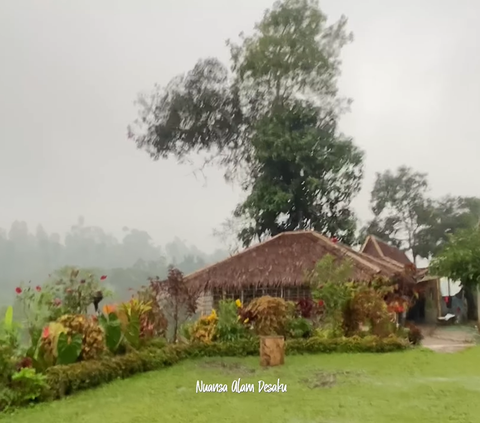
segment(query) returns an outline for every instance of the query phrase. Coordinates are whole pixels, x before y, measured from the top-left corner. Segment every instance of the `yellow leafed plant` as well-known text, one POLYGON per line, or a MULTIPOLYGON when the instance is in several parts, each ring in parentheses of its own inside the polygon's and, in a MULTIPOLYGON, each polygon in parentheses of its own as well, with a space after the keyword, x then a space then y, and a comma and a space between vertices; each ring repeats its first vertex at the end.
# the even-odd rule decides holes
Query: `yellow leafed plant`
POLYGON ((147 302, 141 301, 138 298, 134 298, 128 302, 122 303, 120 306, 120 311, 125 313, 128 317, 129 316, 135 315, 140 316, 150 311, 152 307, 151 306, 151 302, 147 302))
POLYGON ((255 299, 249 303, 245 310, 245 316, 252 316, 252 318, 247 317, 244 321, 245 324, 252 320, 254 330, 257 334, 262 336, 277 335, 284 335, 287 318, 288 307, 285 299, 266 296, 255 299))
POLYGON ((207 316, 200 317, 198 321, 190 328, 190 336, 192 341, 208 343, 212 342, 214 340, 216 333, 216 327, 218 320, 218 318, 215 310, 212 310, 211 314, 207 316))
POLYGON ((146 302, 133 297, 129 302, 121 303, 116 313, 121 323, 122 331, 130 347, 137 350, 141 345, 145 338, 146 330, 149 326, 148 313, 152 310, 151 301, 146 302))

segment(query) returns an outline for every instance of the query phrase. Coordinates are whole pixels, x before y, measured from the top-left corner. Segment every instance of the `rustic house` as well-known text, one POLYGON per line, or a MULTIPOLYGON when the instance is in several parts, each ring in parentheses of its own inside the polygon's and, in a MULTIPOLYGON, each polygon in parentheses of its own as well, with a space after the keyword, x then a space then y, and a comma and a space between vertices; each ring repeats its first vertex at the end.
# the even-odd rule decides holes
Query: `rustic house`
POLYGON ((239 299, 243 302, 248 302, 254 298, 266 295, 281 297, 287 300, 296 300, 310 296, 310 290, 304 283, 306 272, 313 270, 316 264, 320 259, 328 254, 339 260, 346 258, 350 259, 353 264, 353 280, 368 280, 377 275, 390 277, 404 269, 403 265, 395 262, 357 252, 350 248, 313 231, 296 231, 282 233, 264 242, 251 247, 231 257, 186 276, 186 281, 203 293, 199 301, 200 312, 207 313, 222 299, 239 299))
MULTIPOLYGON (((414 306, 409 311, 407 315, 407 320, 411 320, 417 323, 435 323, 442 313, 440 281, 439 278, 428 273, 428 268, 422 268, 417 270, 416 275, 418 290, 420 295, 414 306)), ((373 235, 369 235, 360 250, 363 254, 378 258, 400 267, 408 266, 412 266, 413 263, 404 252, 397 248, 386 243, 373 235)))

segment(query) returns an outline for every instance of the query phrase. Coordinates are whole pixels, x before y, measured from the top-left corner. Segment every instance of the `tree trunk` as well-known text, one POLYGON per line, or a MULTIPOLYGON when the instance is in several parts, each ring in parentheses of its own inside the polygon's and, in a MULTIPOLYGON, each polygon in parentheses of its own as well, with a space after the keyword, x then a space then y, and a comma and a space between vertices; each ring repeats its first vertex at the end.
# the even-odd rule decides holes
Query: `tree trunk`
POLYGON ((284 337, 280 336, 266 336, 264 337, 260 337, 260 365, 265 367, 270 366, 276 366, 284 364, 284 358, 285 354, 284 345, 285 344, 284 337))
POLYGON ((469 286, 464 286, 464 290, 465 298, 467 302, 467 316, 468 320, 475 321, 476 321, 478 317, 477 308, 475 302, 474 296, 475 294, 473 289, 469 286))

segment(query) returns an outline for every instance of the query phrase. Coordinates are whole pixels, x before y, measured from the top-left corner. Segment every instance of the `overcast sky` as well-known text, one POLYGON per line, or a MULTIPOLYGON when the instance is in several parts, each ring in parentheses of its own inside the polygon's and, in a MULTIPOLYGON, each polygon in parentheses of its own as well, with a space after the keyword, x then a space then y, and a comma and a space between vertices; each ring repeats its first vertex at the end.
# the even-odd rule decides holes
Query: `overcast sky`
MULTIPOLYGON (((100 226, 118 236, 123 226, 147 230, 157 243, 164 244, 176 235, 207 251, 221 245, 211 232, 227 218, 240 198, 240 191, 224 183, 221 170, 209 170, 206 183, 192 174, 193 168, 170 161, 154 162, 126 138, 126 128, 136 117, 135 99, 138 92, 147 91, 156 83, 165 84, 175 75, 189 69, 200 57, 215 56, 227 61, 226 39, 236 37, 240 31, 248 32, 272 2, 267 0, 36 0, 0 0, 0 227, 8 228, 14 219, 25 220, 32 229, 41 222, 48 232, 64 232, 83 214, 87 224, 100 226)), ((326 0, 320 3, 329 17, 336 20, 342 13, 347 16, 356 40, 345 49, 341 91, 354 99, 352 111, 342 122, 342 130, 353 137, 366 153, 366 174, 363 193, 355 200, 355 208, 362 220, 369 218, 368 199, 375 173, 405 164, 428 173, 434 195, 453 194, 479 196, 478 172, 480 161, 480 49, 480 2, 476 0, 405 0, 401 2, 374 0, 326 0)))

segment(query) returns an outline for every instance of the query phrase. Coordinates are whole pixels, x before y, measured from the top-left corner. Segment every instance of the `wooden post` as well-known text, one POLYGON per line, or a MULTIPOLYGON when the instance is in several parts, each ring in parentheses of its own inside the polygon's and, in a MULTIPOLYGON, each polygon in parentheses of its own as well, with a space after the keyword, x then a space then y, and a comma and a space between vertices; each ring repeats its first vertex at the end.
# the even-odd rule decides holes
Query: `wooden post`
POLYGON ((276 366, 284 364, 285 349, 285 342, 283 336, 260 336, 260 365, 265 367, 270 366, 276 366))
POLYGON ((437 294, 437 318, 442 316, 441 301, 442 296, 441 295, 441 286, 440 279, 437 278, 436 282, 437 294))

